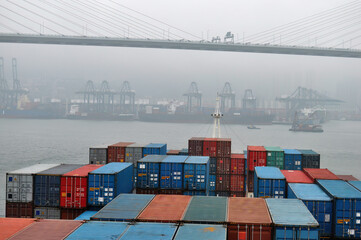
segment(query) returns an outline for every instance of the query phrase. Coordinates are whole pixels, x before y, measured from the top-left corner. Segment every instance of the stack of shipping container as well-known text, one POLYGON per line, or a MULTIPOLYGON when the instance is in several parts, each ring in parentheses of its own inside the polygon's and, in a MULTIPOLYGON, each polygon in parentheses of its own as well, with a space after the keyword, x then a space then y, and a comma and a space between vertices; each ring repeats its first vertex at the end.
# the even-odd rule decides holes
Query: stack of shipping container
POLYGON ((246 162, 245 155, 243 154, 231 154, 231 158, 230 179, 230 196, 237 197, 244 197, 245 195, 245 180, 246 166, 246 162))
POLYGON ((247 172, 246 176, 247 180, 247 187, 246 192, 251 194, 247 195, 249 196, 253 196, 254 186, 254 171, 255 167, 260 166, 266 166, 267 164, 267 154, 266 149, 262 146, 247 146, 247 172))

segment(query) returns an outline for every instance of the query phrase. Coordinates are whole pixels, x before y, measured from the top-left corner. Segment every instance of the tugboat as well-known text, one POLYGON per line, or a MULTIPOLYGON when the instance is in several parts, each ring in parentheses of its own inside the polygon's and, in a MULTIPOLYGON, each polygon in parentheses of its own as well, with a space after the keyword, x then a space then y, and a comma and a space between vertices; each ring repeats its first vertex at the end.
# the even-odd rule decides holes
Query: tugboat
POLYGON ((247 128, 250 129, 259 129, 261 128, 254 126, 256 125, 248 125, 247 128))
POLYGON ((309 115, 309 116, 302 120, 301 121, 298 117, 297 111, 296 110, 294 120, 292 126, 289 130, 289 131, 293 131, 298 132, 296 131, 309 132, 323 132, 322 126, 318 124, 313 124, 312 121, 313 120, 312 117, 314 114, 309 115))

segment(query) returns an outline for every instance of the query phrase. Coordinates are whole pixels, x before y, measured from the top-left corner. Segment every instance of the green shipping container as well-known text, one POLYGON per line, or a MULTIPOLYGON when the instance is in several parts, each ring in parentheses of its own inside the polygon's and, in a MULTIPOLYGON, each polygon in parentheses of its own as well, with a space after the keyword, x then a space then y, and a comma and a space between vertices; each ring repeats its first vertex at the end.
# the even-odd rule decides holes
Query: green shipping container
POLYGON ((265 147, 267 154, 267 166, 270 166, 277 167, 282 170, 284 169, 284 150, 279 147, 265 147))

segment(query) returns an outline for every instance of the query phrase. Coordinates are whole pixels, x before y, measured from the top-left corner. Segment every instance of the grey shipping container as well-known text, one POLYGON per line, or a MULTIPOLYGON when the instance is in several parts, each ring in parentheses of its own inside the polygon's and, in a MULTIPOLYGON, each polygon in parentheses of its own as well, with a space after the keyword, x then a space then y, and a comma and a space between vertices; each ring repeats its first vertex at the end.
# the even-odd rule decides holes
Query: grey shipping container
POLYGON ((29 167, 24 168, 7 173, 6 186, 7 190, 6 199, 9 202, 33 202, 33 196, 34 174, 35 174, 54 167, 58 166, 60 164, 37 164, 29 167))
POLYGON ((89 164, 106 164, 108 159, 108 145, 102 145, 100 146, 89 147, 89 164))
POLYGON ((60 208, 44 207, 36 207, 34 210, 34 218, 51 219, 60 219, 61 217, 61 215, 60 208))
POLYGON ((144 144, 134 143, 135 144, 128 145, 125 150, 125 162, 129 162, 134 164, 135 168, 136 167, 137 161, 143 157, 142 155, 143 153, 143 147, 147 145, 148 144, 144 144))

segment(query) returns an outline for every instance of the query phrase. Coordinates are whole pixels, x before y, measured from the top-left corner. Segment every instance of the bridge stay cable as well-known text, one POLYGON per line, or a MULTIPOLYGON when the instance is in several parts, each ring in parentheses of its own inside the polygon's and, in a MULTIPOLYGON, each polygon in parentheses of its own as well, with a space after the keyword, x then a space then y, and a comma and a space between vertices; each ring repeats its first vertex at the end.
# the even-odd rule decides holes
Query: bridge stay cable
POLYGON ((0 13, 0 17, 1 16, 21 26, 35 33, 39 34, 39 32, 31 28, 30 28, 23 24, 11 18, 0 13))

